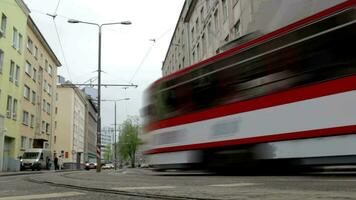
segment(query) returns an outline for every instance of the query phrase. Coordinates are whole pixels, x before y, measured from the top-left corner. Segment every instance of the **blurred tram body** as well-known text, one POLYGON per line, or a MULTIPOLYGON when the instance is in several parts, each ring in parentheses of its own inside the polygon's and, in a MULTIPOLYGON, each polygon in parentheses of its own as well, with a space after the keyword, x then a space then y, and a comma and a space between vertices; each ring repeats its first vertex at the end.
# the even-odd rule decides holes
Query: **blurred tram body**
POLYGON ((146 124, 145 139, 148 145, 147 153, 151 164, 158 169, 169 169, 199 167, 224 168, 239 169, 254 166, 264 167, 271 163, 282 167, 286 164, 306 166, 328 164, 356 164, 356 52, 355 48, 356 24, 355 0, 345 2, 287 26, 254 39, 213 57, 160 79, 151 85, 146 92, 147 106, 143 108, 146 124))

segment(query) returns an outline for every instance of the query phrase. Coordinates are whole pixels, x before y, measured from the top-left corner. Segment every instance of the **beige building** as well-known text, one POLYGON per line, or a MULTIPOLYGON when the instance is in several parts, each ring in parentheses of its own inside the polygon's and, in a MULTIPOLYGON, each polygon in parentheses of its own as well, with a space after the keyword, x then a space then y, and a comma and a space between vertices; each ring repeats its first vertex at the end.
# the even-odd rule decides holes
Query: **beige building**
POLYGON ((299 20, 342 2, 346 0, 295 0, 291 1, 269 0, 186 0, 180 14, 172 39, 162 66, 162 74, 166 75, 213 56, 223 51, 239 44, 243 42, 267 33, 299 20))
POLYGON ((53 152, 55 152, 57 156, 63 156, 64 167, 69 168, 77 168, 86 161, 96 158, 97 112, 96 107, 92 100, 81 90, 73 85, 63 84, 57 86, 54 129, 53 142, 53 152))
POLYGON ((20 128, 21 140, 21 152, 27 148, 50 148, 52 131, 54 124, 54 109, 56 89, 57 67, 61 66, 61 64, 30 16, 29 16, 27 24, 27 31, 25 55, 25 67, 23 76, 23 95, 21 115, 22 124, 20 128))

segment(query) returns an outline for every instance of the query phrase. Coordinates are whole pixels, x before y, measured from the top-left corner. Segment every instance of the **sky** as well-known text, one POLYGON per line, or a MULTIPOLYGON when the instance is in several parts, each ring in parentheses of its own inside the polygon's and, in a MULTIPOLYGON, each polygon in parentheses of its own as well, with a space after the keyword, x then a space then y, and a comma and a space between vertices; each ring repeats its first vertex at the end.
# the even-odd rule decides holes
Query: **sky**
MULTIPOLYGON (((94 77, 97 77, 98 39, 98 28, 92 25, 67 23, 68 19, 74 19, 96 23, 107 23, 131 20, 132 25, 118 25, 104 26, 102 33, 102 83, 127 84, 132 83, 138 85, 138 88, 102 87, 102 99, 117 99, 130 98, 130 100, 117 102, 117 123, 120 123, 129 116, 139 115, 139 111, 143 104, 143 92, 152 82, 161 77, 161 68, 176 24, 183 5, 184 0, 83 0, 24 0, 31 11, 31 15, 37 25, 62 64, 57 73, 74 83, 83 83, 94 77), (54 19, 46 14, 58 14, 54 19), (154 43, 151 39, 155 39, 154 43)), ((102 102, 102 126, 112 126, 114 122, 114 102, 102 102)))

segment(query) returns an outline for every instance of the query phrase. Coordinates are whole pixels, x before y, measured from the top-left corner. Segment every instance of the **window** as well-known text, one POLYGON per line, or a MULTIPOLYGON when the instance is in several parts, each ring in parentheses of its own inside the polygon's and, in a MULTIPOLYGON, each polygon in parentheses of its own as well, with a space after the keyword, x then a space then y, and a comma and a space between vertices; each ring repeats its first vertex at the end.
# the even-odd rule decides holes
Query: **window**
POLYGON ((48 68, 48 60, 45 60, 45 69, 47 72, 48 68))
POLYGON ((4 60, 4 53, 0 48, 0 73, 2 73, 3 66, 4 60))
POLYGON ((33 42, 28 36, 27 47, 27 48, 31 53, 32 54, 34 50, 33 42))
POLYGON ((38 56, 38 48, 39 47, 35 46, 34 55, 34 56, 37 60, 38 56))
POLYGON ((23 37, 19 32, 19 36, 18 47, 17 49, 20 54, 22 51, 22 41, 23 37))
POLYGON ((234 31, 235 37, 241 36, 240 35, 240 18, 235 24, 233 28, 233 33, 234 31))
POLYGON ((34 105, 36 102, 36 92, 34 91, 32 91, 32 96, 31 101, 34 105))
POLYGON ((16 65, 15 80, 15 85, 19 86, 18 85, 19 81, 20 70, 20 67, 17 65, 16 65))
POLYGON ((27 111, 23 111, 23 116, 22 123, 27 126, 29 125, 29 113, 27 111))
POLYGON ((24 95, 25 99, 30 100, 30 91, 31 91, 29 87, 26 85, 24 87, 24 95))
POLYGON ((15 64, 11 59, 10 64, 10 68, 9 77, 9 81, 13 82, 14 77, 15 65, 15 64))
POLYGON ((44 124, 46 124, 45 121, 42 121, 41 126, 41 132, 44 133, 45 131, 46 126, 45 128, 46 125, 44 124))
POLYGON ((202 56, 203 58, 206 54, 207 47, 206 44, 207 43, 206 38, 204 33, 202 36, 202 56))
POLYGON ((1 37, 5 37, 6 33, 7 18, 6 15, 2 14, 1 22, 0 33, 1 31, 0 36, 1 37))
POLYGON ((7 118, 11 118, 12 103, 12 97, 10 96, 8 96, 7 101, 7 113, 6 114, 7 118))
POLYGON ((12 114, 12 119, 15 120, 17 119, 17 106, 18 102, 17 99, 14 99, 13 103, 12 114))
POLYGON ((199 28, 199 17, 197 17, 195 24, 197 35, 198 36, 200 31, 199 28))
POLYGON ((48 86, 48 91, 47 91, 50 96, 52 95, 52 87, 49 83, 48 86))
POLYGON ((30 123, 30 127, 33 128, 34 126, 34 120, 35 122, 34 117, 35 119, 34 115, 31 114, 30 123))
POLYGON ((14 26, 13 31, 13 37, 12 46, 16 49, 18 49, 18 43, 19 39, 18 36, 18 32, 16 28, 14 26))
POLYGON ((49 65, 48 68, 48 72, 51 77, 52 75, 52 74, 53 70, 52 72, 53 69, 51 65, 49 65))
POLYGON ((45 99, 43 99, 42 106, 43 111, 45 112, 46 110, 46 103, 45 99))
POLYGON ((56 136, 54 136, 54 142, 56 145, 56 140, 57 140, 56 136))
POLYGON ((195 33, 194 26, 191 30, 191 35, 193 41, 195 37, 195 33))
POLYGON ((23 136, 21 136, 21 149, 26 149, 27 137, 23 136))
POLYGON ((58 107, 55 107, 55 114, 59 113, 58 112, 58 107))
POLYGON ((46 107, 46 111, 49 115, 51 113, 50 110, 51 112, 51 107, 50 103, 47 102, 46 107))
POLYGON ((49 133, 50 129, 50 124, 48 123, 46 123, 46 128, 45 126, 46 130, 46 131, 44 132, 49 133))
POLYGON ((54 128, 57 129, 57 121, 55 121, 54 124, 54 128))
POLYGON ((228 14, 227 1, 226 0, 222 0, 223 14, 223 21, 225 22, 227 20, 228 14))
POLYGON ((46 91, 48 91, 46 89, 47 85, 47 81, 45 79, 43 85, 43 90, 46 91))
POLYGON ((37 71, 34 67, 33 70, 33 74, 32 78, 36 83, 37 77, 37 71))
POLYGON ((32 65, 27 61, 26 60, 25 68, 25 72, 30 76, 31 76, 32 69, 32 65))
POLYGON ((216 10, 214 14, 214 22, 215 30, 217 31, 219 28, 219 23, 218 10, 216 10))
POLYGON ((200 11, 201 27, 203 27, 204 20, 203 22, 204 18, 204 7, 203 5, 200 11))

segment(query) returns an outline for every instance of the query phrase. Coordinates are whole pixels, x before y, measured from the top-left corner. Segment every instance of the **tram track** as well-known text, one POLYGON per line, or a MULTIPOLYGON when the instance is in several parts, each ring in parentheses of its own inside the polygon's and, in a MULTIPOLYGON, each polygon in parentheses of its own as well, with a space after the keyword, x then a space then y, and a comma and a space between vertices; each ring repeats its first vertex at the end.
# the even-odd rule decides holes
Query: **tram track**
POLYGON ((173 200, 220 200, 222 199, 209 198, 189 197, 183 196, 167 195, 157 194, 153 194, 138 192, 132 192, 121 190, 117 190, 100 188, 83 186, 74 185, 68 184, 58 183, 51 181, 38 180, 34 178, 30 177, 26 177, 22 180, 24 180, 28 182, 39 184, 44 184, 57 187, 67 188, 85 191, 92 192, 96 192, 108 194, 114 194, 127 196, 138 197, 148 198, 152 199, 173 200))

